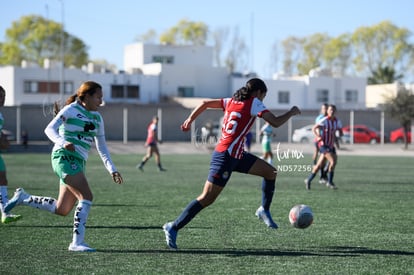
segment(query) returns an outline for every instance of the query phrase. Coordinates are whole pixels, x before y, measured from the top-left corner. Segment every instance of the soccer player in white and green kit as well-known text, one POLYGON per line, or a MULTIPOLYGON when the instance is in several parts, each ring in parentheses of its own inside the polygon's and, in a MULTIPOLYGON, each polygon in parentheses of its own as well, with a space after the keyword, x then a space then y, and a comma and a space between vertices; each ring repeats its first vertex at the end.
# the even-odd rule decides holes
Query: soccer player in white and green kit
POLYGON ((73 239, 69 246, 70 251, 92 252, 97 251, 84 242, 86 223, 92 202, 93 196, 85 175, 85 162, 87 161, 92 142, 95 142, 97 150, 106 168, 111 175, 115 183, 121 184, 123 180, 112 161, 105 141, 104 124, 102 117, 97 110, 102 103, 103 94, 101 85, 95 82, 89 81, 83 83, 75 94, 68 98, 66 104, 46 127, 45 133, 54 144, 51 156, 53 170, 58 176, 60 180, 59 196, 57 200, 53 198, 47 197, 30 195, 21 188, 17 189, 14 196, 6 206, 6 211, 20 204, 48 211, 55 214, 65 216, 70 213, 77 202, 74 215, 73 232, 73 239))
MULTIPOLYGON (((5 211, 5 207, 8 202, 8 182, 6 174, 6 167, 3 159, 1 155, 0 156, 0 206, 1 218, 1 222, 5 224, 16 221, 21 218, 21 215, 16 215, 12 214, 7 211, 5 211)), ((2 86, 0 86, 0 107, 4 105, 6 92, 2 86)), ((0 133, 2 129, 4 124, 4 119, 2 113, 0 113, 0 133)))

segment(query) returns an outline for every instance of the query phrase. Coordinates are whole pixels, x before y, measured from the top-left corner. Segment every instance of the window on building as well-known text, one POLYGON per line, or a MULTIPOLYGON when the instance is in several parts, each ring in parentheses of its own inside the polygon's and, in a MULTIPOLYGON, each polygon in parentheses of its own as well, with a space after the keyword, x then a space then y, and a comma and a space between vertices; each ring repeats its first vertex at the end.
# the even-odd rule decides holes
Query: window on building
POLYGON ((174 57, 172 56, 160 56, 156 55, 158 56, 152 56, 152 61, 155 63, 169 64, 173 64, 174 62, 174 57))
POLYGON ((178 87, 178 96, 181 97, 194 97, 194 88, 192 87, 178 87))
POLYGON ((48 81, 50 82, 39 81, 38 84, 38 93, 49 93, 58 94, 59 92, 59 82, 48 81))
POLYGON ((124 96, 124 86, 122 85, 112 85, 111 88, 111 97, 114 98, 123 98, 124 96))
POLYGON ((329 91, 326 89, 320 89, 316 91, 317 101, 319 103, 324 103, 329 102, 329 91))
POLYGON ((37 93, 39 89, 38 88, 38 83, 35 81, 25 81, 24 84, 24 93, 37 93))
POLYGON ((74 91, 74 87, 73 82, 64 82, 64 93, 67 94, 72 94, 76 91, 74 91))
POLYGON ((139 99, 139 86, 137 85, 112 85, 111 88, 111 97, 121 99, 119 98, 139 99))
POLYGON ((289 104, 290 102, 290 95, 289 91, 279 91, 278 94, 278 103, 281 104, 289 104))
POLYGON ((137 85, 129 85, 125 88, 127 88, 127 98, 134 98, 138 99, 139 97, 139 86, 137 85))
MULTIPOLYGON (((59 94, 60 92, 60 82, 58 81, 25 81, 24 84, 24 92, 27 93, 44 93, 59 94)), ((66 94, 73 94, 74 92, 73 86, 73 82, 65 82, 63 87, 65 95, 66 94)))
POLYGON ((358 91, 356 90, 346 90, 345 93, 345 101, 348 103, 357 103, 358 101, 358 91))

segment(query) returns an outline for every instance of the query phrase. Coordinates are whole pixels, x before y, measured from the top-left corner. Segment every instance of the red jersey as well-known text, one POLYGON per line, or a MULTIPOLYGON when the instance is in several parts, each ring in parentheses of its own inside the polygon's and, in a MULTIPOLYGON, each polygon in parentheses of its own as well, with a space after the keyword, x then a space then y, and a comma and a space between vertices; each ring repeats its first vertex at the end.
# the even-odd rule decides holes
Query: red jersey
POLYGON ((317 123, 321 126, 321 135, 322 141, 324 146, 333 147, 334 147, 336 137, 335 136, 336 131, 341 129, 342 125, 341 121, 334 117, 333 118, 326 116, 317 123))
POLYGON ((221 136, 215 150, 219 152, 223 152, 227 150, 232 157, 240 159, 244 150, 244 139, 246 135, 255 121, 256 117, 262 117, 263 113, 268 112, 268 110, 259 99, 253 98, 243 101, 236 101, 231 98, 223 98, 221 100, 224 113, 221 136))
POLYGON ((157 131, 157 124, 155 123, 151 123, 148 125, 147 132, 147 136, 146 143, 147 145, 151 144, 155 144, 157 143, 157 139, 156 135, 157 131))

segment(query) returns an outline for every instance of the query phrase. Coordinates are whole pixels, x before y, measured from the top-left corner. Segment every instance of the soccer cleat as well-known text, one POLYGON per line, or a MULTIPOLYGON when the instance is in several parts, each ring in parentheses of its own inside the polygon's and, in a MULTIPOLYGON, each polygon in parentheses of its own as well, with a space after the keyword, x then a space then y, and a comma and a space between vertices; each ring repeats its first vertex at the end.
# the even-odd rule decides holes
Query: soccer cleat
POLYGON ((159 169, 160 172, 164 172, 167 171, 167 170, 161 167, 159 169))
POLYGON ((304 180, 305 186, 305 187, 308 191, 309 190, 311 189, 311 185, 309 180, 307 179, 304 180))
POLYGON ((319 181, 320 184, 326 184, 327 183, 327 179, 325 178, 320 178, 319 181))
POLYGON ((17 188, 15 192, 13 197, 9 200, 4 209, 6 213, 13 209, 15 206, 19 205, 26 199, 30 197, 30 195, 25 192, 23 188, 17 188))
POLYGON ((331 183, 327 182, 326 185, 327 187, 332 189, 336 190, 337 188, 334 183, 331 183))
POLYGON ((174 223, 170 222, 163 225, 163 230, 165 234, 166 240, 167 245, 172 249, 177 249, 176 240, 178 231, 173 228, 173 224, 174 223))
POLYGON ((263 220, 264 223, 270 228, 277 229, 278 227, 278 225, 274 222, 272 218, 269 210, 265 210, 261 205, 257 210, 255 214, 259 219, 263 220))
POLYGON ((96 252, 96 249, 89 247, 89 245, 85 243, 77 244, 75 244, 71 243, 68 248, 69 251, 78 252, 96 252))
POLYGON ((6 224, 17 221, 18 220, 22 218, 22 216, 21 215, 7 214, 3 216, 2 215, 1 222, 5 224, 6 224))
POLYGON ((144 171, 143 168, 143 166, 139 164, 136 166, 136 169, 139 169, 142 173, 144 171))

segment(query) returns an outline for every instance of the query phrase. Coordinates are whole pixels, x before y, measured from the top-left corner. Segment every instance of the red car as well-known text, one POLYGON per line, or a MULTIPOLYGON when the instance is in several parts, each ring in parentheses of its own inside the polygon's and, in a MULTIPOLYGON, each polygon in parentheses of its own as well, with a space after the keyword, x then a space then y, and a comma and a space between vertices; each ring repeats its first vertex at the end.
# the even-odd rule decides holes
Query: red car
MULTIPOLYGON (((353 134, 353 142, 356 143, 369 143, 373 144, 378 143, 380 142, 381 138, 379 131, 378 131, 373 128, 361 124, 359 125, 354 125, 353 134)), ((346 136, 350 136, 350 129, 351 131, 350 125, 349 125, 342 128, 343 134, 346 136)))
MULTIPOLYGON (((396 129, 390 132, 390 142, 397 143, 403 143, 404 141, 404 131, 402 127, 397 129, 396 129)), ((408 143, 411 143, 411 133, 409 130, 407 133, 407 139, 408 143)))

